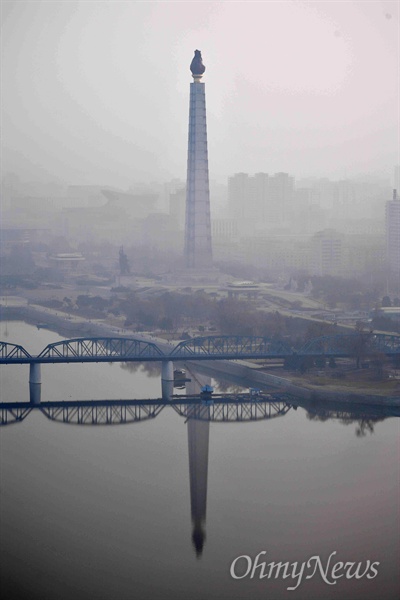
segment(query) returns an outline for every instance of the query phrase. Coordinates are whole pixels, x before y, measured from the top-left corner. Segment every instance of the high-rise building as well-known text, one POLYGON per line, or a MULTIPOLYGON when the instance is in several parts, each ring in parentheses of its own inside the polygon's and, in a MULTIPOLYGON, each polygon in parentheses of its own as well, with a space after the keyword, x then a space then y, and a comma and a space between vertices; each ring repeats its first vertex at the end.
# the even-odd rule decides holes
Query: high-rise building
POLYGON ((186 187, 182 187, 181 189, 177 189, 174 193, 170 193, 169 200, 169 214, 174 223, 177 230, 183 232, 185 225, 185 214, 186 192, 186 187))
POLYGON ((228 179, 228 207, 230 215, 233 218, 239 223, 243 224, 243 220, 247 218, 249 201, 248 202, 250 185, 249 182, 250 179, 248 173, 237 173, 228 179))
POLYGON ((288 221, 294 197, 294 178, 285 173, 280 173, 270 176, 266 173, 260 172, 251 177, 246 173, 237 173, 228 179, 228 205, 230 216, 237 221, 239 230, 242 235, 248 235, 257 230, 267 229, 277 225, 282 226, 288 221))
POLYGON ((311 273, 314 275, 339 275, 342 267, 342 237, 337 231, 330 229, 326 229, 316 233, 311 240, 311 273))
POLYGON ((400 190, 400 165, 395 165, 393 173, 393 188, 397 190, 400 190))
POLYGON ((294 178, 287 173, 280 172, 269 178, 268 193, 268 200, 267 207, 265 211, 266 219, 278 223, 284 223, 288 220, 293 199, 294 191, 294 178))
POLYGON ((212 266, 212 253, 209 184, 206 117, 205 84, 200 81, 206 68, 202 61, 200 50, 195 50, 195 55, 190 66, 194 82, 190 84, 189 134, 188 149, 185 232, 185 244, 184 248, 186 267, 193 269, 208 268, 212 266))
POLYGON ((386 241, 387 261, 391 277, 395 283, 396 287, 400 285, 400 199, 395 188, 393 191, 393 199, 386 203, 386 241))

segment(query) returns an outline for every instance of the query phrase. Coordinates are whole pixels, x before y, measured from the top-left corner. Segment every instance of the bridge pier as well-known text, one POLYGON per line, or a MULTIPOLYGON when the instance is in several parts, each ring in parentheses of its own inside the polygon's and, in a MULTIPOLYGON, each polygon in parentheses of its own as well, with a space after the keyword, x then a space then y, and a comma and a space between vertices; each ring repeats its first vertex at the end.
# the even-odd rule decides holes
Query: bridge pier
POLYGON ((172 361, 168 360, 162 362, 162 380, 165 381, 174 381, 174 366, 172 361))
POLYGON ((39 404, 41 400, 41 367, 40 363, 30 363, 29 381, 30 403, 33 404, 39 404))
POLYGON ((162 393, 162 397, 164 400, 168 400, 172 397, 173 393, 174 377, 174 367, 173 362, 168 360, 169 361, 162 361, 162 371, 161 375, 162 393))

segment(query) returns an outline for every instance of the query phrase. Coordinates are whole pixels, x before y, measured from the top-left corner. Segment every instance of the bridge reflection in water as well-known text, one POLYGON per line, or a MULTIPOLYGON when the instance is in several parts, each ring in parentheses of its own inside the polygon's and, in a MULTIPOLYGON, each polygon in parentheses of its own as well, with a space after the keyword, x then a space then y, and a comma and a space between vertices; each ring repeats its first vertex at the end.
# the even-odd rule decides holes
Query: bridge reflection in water
POLYGON ((283 417, 292 409, 305 408, 309 418, 323 420, 334 418, 344 423, 356 421, 359 425, 356 435, 365 435, 365 431, 372 433, 374 423, 390 416, 400 416, 400 409, 388 407, 372 407, 330 404, 303 401, 285 394, 214 394, 211 399, 203 394, 197 393, 202 386, 211 382, 208 376, 191 373, 191 379, 187 386, 188 395, 182 396, 171 396, 170 400, 165 399, 137 400, 105 400, 40 402, 40 385, 31 387, 31 402, 8 402, 0 403, 0 425, 5 426, 20 423, 26 419, 31 412, 39 411, 50 420, 60 423, 91 426, 117 425, 146 422, 156 418, 165 408, 172 409, 187 422, 192 530, 192 541, 197 557, 202 555, 206 537, 205 530, 207 498, 209 442, 210 423, 246 423, 283 417))
POLYGON ((197 398, 173 397, 170 401, 161 399, 147 400, 99 400, 77 401, 44 402, 36 404, 29 402, 10 402, 0 403, 0 426, 21 423, 33 411, 39 411, 50 420, 65 424, 86 425, 119 425, 142 422, 156 418, 165 407, 172 408, 182 417, 186 419, 205 420, 209 422, 245 422, 271 419, 286 414, 290 407, 289 399, 285 399, 282 395, 277 398, 263 396, 256 401, 244 395, 226 395, 213 398, 213 405, 207 406, 203 404, 200 394, 197 398))

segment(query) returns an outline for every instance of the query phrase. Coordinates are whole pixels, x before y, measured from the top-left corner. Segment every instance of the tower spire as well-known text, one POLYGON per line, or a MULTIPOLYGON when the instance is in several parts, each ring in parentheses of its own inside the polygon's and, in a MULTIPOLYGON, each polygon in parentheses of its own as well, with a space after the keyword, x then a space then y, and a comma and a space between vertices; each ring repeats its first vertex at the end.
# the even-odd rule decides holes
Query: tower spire
POLYGON ((197 50, 195 50, 194 58, 192 60, 190 67, 191 72, 195 82, 199 82, 203 75, 205 71, 205 65, 204 65, 202 60, 201 51, 197 50))

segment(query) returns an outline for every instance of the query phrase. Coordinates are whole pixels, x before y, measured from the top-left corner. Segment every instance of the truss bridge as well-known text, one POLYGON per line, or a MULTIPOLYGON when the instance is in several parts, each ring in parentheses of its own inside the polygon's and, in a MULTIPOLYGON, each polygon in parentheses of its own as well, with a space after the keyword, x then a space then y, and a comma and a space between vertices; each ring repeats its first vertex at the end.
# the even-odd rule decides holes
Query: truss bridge
POLYGON ((174 410, 180 417, 211 422, 245 422, 266 420, 285 415, 291 409, 290 398, 282 394, 260 394, 256 400, 249 394, 241 394, 237 395, 225 394, 216 395, 211 401, 205 401, 201 394, 190 396, 174 396, 169 400, 160 399, 140 400, 103 400, 42 402, 36 405, 29 402, 0 403, 0 426, 22 423, 32 411, 40 412, 49 420, 66 424, 95 426, 100 425, 118 425, 145 422, 155 419, 165 408, 174 410))
POLYGON ((343 357, 354 356, 358 354, 369 355, 380 353, 389 356, 400 356, 400 335, 365 333, 355 333, 324 336, 312 339, 298 349, 293 348, 284 340, 258 336, 211 336, 194 338, 181 342, 170 351, 163 350, 155 343, 139 339, 123 337, 98 337, 69 339, 50 344, 37 355, 32 355, 22 346, 6 342, 0 342, 0 364, 15 364, 89 362, 145 362, 149 361, 198 360, 282 359, 293 356, 310 356, 343 357))

